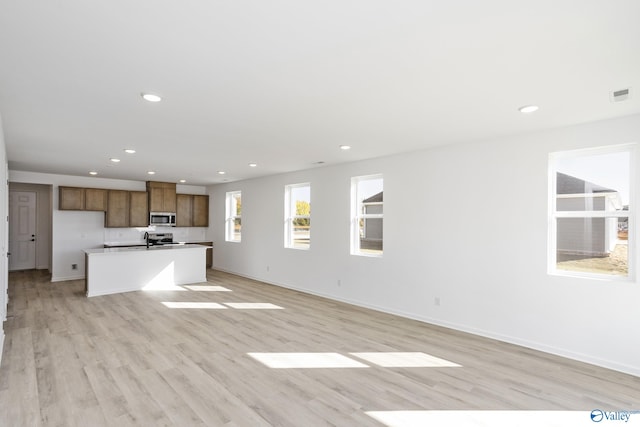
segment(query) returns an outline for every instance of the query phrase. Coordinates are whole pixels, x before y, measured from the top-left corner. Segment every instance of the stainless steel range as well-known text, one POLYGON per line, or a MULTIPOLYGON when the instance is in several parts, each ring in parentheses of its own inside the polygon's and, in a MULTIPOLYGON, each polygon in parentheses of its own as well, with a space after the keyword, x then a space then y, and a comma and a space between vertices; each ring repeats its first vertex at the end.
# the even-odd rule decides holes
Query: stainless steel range
POLYGON ((173 242, 173 234, 171 233, 148 233, 148 244, 151 245, 157 245, 172 244, 173 242))

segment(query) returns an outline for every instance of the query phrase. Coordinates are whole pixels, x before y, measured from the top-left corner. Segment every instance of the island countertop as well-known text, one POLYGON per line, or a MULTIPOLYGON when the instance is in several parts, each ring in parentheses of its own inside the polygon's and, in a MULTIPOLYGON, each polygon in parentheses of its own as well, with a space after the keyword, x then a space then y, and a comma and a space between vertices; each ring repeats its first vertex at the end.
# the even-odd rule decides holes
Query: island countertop
POLYGON ((152 291, 184 290, 178 286, 188 284, 206 282, 206 251, 211 247, 199 244, 168 244, 148 247, 144 246, 85 249, 86 263, 86 285, 85 290, 88 297, 141 290, 152 291))
POLYGON ((207 246, 199 244, 190 244, 174 243, 172 244, 165 244, 146 247, 146 245, 99 248, 87 249, 83 250, 87 255, 131 252, 150 251, 175 249, 177 250, 182 249, 205 248, 212 248, 212 246, 207 246))

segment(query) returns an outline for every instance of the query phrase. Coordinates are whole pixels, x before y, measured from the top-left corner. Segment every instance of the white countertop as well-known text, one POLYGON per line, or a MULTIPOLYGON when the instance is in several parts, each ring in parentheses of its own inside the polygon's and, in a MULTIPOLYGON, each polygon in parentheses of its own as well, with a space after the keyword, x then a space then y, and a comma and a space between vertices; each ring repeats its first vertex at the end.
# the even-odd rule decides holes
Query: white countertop
POLYGON ((169 244, 146 247, 146 245, 140 246, 119 247, 105 248, 87 249, 83 250, 87 255, 116 253, 129 252, 154 251, 179 250, 184 249, 203 249, 212 248, 212 246, 207 246, 199 244, 184 244, 176 243, 174 244, 169 244))
MULTIPOLYGON (((119 247, 140 246, 146 246, 146 242, 144 240, 140 241, 139 239, 135 241, 122 241, 104 242, 104 246, 115 247, 119 247)), ((195 239, 197 240, 179 241, 173 241, 177 244, 183 244, 212 243, 212 240, 206 240, 195 239)))

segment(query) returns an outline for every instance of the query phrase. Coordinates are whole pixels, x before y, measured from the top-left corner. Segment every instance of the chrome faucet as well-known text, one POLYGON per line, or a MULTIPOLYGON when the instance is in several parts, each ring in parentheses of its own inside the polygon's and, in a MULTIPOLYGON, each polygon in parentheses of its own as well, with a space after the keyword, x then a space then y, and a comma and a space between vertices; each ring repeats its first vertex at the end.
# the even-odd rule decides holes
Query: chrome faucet
POLYGON ((148 250, 149 246, 149 233, 147 232, 146 231, 143 238, 146 240, 146 247, 148 250))

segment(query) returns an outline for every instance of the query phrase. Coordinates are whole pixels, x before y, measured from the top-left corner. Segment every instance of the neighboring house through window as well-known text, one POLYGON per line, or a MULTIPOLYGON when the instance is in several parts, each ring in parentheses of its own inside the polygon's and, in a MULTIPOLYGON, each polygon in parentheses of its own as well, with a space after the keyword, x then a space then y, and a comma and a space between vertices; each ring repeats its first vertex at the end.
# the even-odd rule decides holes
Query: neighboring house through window
POLYGON ((351 253, 355 255, 382 256, 383 251, 383 179, 382 175, 372 175, 352 178, 352 213, 351 236, 351 253))
POLYGON ((241 209, 242 205, 241 200, 241 191, 226 192, 226 218, 225 237, 226 241, 235 242, 241 242, 241 209))
POLYGON ((311 209, 310 186, 309 182, 301 184, 287 185, 285 188, 285 247, 299 249, 310 249, 311 224, 311 209))
POLYGON ((593 277, 604 275, 622 277, 632 277, 629 259, 634 250, 635 240, 629 230, 630 224, 629 217, 633 214, 630 198, 633 193, 631 175, 632 145, 554 153, 550 154, 550 170, 551 174, 550 191, 550 204, 549 273, 593 277))

